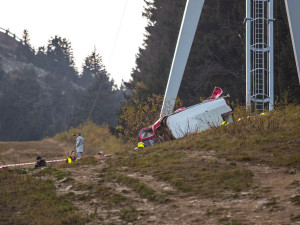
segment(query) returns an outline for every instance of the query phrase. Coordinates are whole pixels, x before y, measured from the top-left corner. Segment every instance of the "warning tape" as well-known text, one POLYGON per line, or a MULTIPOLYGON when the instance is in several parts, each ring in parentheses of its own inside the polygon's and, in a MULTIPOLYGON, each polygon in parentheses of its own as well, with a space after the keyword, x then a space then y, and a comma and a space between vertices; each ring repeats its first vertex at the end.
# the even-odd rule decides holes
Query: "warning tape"
MULTIPOLYGON (((31 162, 29 163, 24 163, 14 164, 2 165, 1 164, 0 169, 7 169, 9 167, 13 167, 27 165, 34 165, 37 163, 35 162, 31 162)), ((46 161, 46 163, 61 162, 66 161, 66 159, 59 159, 57 160, 52 160, 46 161)))

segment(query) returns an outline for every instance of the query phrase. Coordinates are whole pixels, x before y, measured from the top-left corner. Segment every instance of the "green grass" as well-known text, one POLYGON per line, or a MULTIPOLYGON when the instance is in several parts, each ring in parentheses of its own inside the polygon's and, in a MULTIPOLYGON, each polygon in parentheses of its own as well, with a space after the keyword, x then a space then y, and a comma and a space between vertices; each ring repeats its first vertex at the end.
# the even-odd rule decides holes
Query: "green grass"
POLYGON ((0 224, 47 224, 51 225, 58 224, 82 224, 87 221, 77 213, 77 208, 63 196, 57 196, 55 192, 55 186, 51 180, 43 180, 35 178, 27 174, 20 174, 15 171, 0 171, 0 224))

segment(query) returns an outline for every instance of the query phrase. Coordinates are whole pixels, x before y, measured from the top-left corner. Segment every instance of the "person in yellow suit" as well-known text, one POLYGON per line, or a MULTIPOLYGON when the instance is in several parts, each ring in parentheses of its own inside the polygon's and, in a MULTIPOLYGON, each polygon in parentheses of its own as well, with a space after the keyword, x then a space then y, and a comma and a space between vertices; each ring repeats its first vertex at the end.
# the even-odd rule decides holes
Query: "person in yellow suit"
POLYGON ((138 149, 140 149, 144 148, 144 143, 143 142, 139 142, 138 145, 138 149))
POLYGON ((72 163, 77 161, 76 154, 76 152, 74 151, 72 151, 70 157, 66 159, 66 163, 72 163))

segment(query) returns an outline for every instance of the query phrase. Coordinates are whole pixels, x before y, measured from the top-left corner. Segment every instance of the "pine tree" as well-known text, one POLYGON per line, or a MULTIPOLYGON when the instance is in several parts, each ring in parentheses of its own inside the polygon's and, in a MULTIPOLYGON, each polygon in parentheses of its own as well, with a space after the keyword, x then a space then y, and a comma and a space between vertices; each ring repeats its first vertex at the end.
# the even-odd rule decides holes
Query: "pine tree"
MULTIPOLYGON (((245 14, 245 2, 238 0, 210 0, 205 2, 184 74, 179 93, 179 97, 186 106, 199 103, 200 97, 208 97, 215 86, 221 87, 225 93, 229 93, 232 99, 237 99, 241 102, 245 102, 245 81, 246 77, 245 66, 245 26, 244 22, 245 14)), ((144 99, 152 94, 164 94, 174 53, 186 1, 184 0, 155 0, 151 1, 145 0, 147 6, 144 12, 144 16, 148 19, 148 25, 146 31, 144 46, 140 48, 136 60, 136 66, 131 75, 133 79, 125 84, 128 89, 132 90, 136 99, 144 99)), ((279 95, 285 90, 290 87, 295 97, 300 101, 300 89, 298 84, 291 42, 285 9, 284 0, 277 0, 275 6, 275 71, 275 94, 279 95)))
POLYGON ((106 79, 107 77, 106 75, 107 73, 103 64, 101 56, 97 53, 96 52, 96 48, 94 48, 93 52, 87 57, 86 57, 84 62, 82 75, 81 75, 80 79, 80 83, 83 87, 88 88, 92 85, 95 80, 100 78, 102 79, 106 79))
POLYGON ((83 65, 83 71, 79 83, 87 88, 85 92, 82 92, 81 96, 79 96, 79 104, 75 108, 75 113, 73 123, 73 125, 77 125, 84 122, 89 118, 94 122, 98 124, 107 123, 111 125, 111 126, 115 126, 117 122, 117 112, 123 99, 122 91, 118 90, 113 80, 109 80, 109 75, 106 70, 102 62, 102 57, 96 52, 95 48, 92 53, 88 56, 87 56, 83 65))
POLYGON ((47 48, 47 57, 50 63, 49 64, 48 69, 53 72, 57 74, 59 74, 63 76, 67 76, 72 79, 73 79, 77 76, 77 72, 75 68, 75 64, 74 60, 73 51, 71 45, 71 44, 67 39, 56 35, 55 37, 49 40, 47 48))

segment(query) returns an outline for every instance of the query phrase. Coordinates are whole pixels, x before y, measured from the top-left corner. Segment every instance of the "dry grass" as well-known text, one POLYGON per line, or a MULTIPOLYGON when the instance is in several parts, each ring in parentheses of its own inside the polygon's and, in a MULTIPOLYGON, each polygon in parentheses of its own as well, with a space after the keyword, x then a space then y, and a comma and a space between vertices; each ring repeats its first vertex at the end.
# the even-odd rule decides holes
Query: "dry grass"
POLYGON ((263 163, 268 165, 285 166, 300 168, 300 106, 290 106, 285 109, 267 113, 263 116, 253 116, 249 118, 243 118, 240 122, 235 122, 226 126, 219 127, 175 141, 161 144, 159 148, 178 150, 201 151, 216 151, 219 157, 235 161, 247 161, 255 163, 263 163))
POLYGON ((0 142, 0 164, 20 163, 27 162, 35 162, 37 156, 42 156, 45 160, 58 159, 63 158, 69 156, 70 149, 67 148, 64 144, 54 141, 50 139, 46 139, 41 141, 23 142, 0 142))
POLYGON ((145 149, 140 152, 121 153, 119 156, 108 161, 108 170, 113 173, 117 174, 119 170, 122 171, 122 167, 128 167, 131 172, 139 171, 145 174, 150 174, 160 179, 168 182, 178 189, 188 194, 191 194, 215 197, 220 195, 225 190, 235 192, 243 191, 249 189, 252 183, 252 173, 249 171, 230 164, 217 159, 207 159, 190 155, 183 150, 158 149, 156 145, 156 149, 152 148, 145 149))
POLYGON ((87 220, 76 213, 77 208, 63 196, 57 196, 55 192, 55 186, 51 180, 44 180, 38 179, 26 174, 26 171, 21 171, 16 170, 12 171, 0 171, 0 224, 43 224, 53 225, 66 224, 82 224, 87 220))

